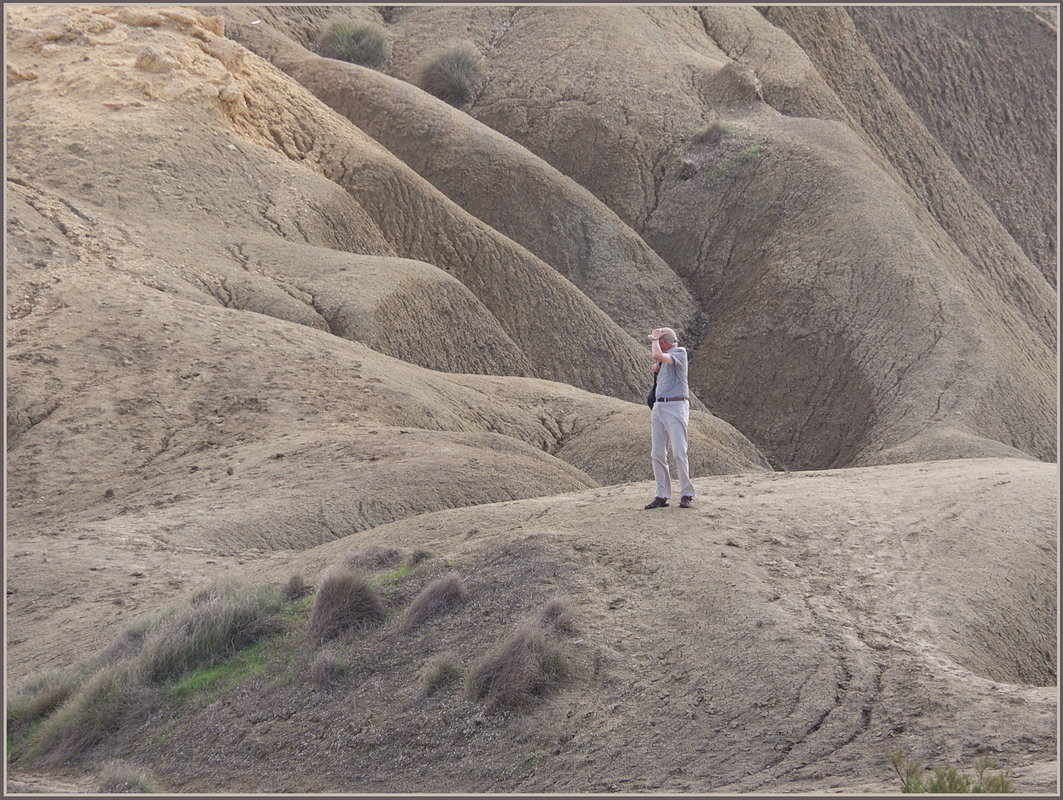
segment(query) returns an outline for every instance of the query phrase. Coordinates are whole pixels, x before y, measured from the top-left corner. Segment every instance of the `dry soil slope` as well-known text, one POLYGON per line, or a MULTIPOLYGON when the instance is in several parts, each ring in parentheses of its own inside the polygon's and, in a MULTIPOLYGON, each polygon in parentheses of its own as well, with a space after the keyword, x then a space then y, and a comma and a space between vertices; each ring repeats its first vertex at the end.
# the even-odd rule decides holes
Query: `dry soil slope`
MULTIPOLYGON (((13 86, 13 96, 40 94, 50 78, 80 82, 78 97, 94 126, 69 115, 48 117, 15 111, 11 134, 16 143, 36 141, 50 159, 34 168, 34 180, 45 186, 63 186, 70 200, 140 212, 145 221, 186 219, 196 224, 195 240, 183 246, 222 249, 213 259, 197 252, 189 260, 215 262, 247 273, 239 252, 232 230, 266 231, 310 245, 426 261, 458 278, 481 301, 521 353, 492 335, 480 351, 488 361, 480 371, 523 373, 550 378, 573 377, 562 351, 582 339, 590 340, 593 358, 574 380, 600 392, 635 399, 644 393, 645 353, 574 286, 525 250, 467 214, 370 139, 291 82, 237 45, 189 21, 158 24, 150 10, 123 12, 133 22, 82 40, 57 39, 42 58, 34 52, 53 32, 14 25, 14 50, 21 50, 19 70, 33 72, 36 57, 53 72, 13 86), (277 185, 256 174, 247 162, 261 162, 291 177, 277 185), (147 45, 163 53, 145 72, 129 63, 147 45), (225 180, 215 197, 197 202, 203 186, 221 169, 225 180), (54 148, 67 137, 75 141, 60 158, 54 148), (126 150, 113 147, 118 130, 126 134, 126 150), (83 63, 70 60, 83 52, 100 56, 83 63), (122 106, 113 112, 104 102, 122 106), (167 137, 152 143, 148 135, 167 137)), ((468 341, 462 331, 440 327, 444 342, 468 341)), ((105 14, 92 14, 83 26, 113 25, 105 14)), ((164 225, 145 225, 149 236, 164 225)), ((17 174, 28 174, 27 166, 16 163, 17 174)), ((71 24, 57 14, 54 26, 71 24)))
MULTIPOLYGON (((649 478, 645 407, 558 383, 512 376, 537 372, 529 346, 572 378, 642 397, 646 357, 631 339, 557 272, 461 210, 364 135, 273 68, 218 34, 220 22, 180 9, 22 8, 9 15, 7 379, 9 537, 19 547, 10 600, 13 675, 69 660, 116 620, 117 603, 138 606, 242 557, 302 547, 423 511, 649 478), (268 144, 258 108, 295 119, 319 135, 320 151, 294 127, 275 121, 269 135, 307 150, 298 162, 268 144), (572 370, 559 344, 590 333, 601 357, 572 370), (474 288, 423 259, 434 240, 444 263, 474 288), (163 568, 158 581, 140 581, 149 566, 163 568), (96 622, 85 624, 81 604, 93 608, 96 622), (540 290, 558 302, 539 309, 540 290)), ((764 470, 765 459, 733 427, 695 410, 695 472, 764 470)))
POLYGON ((899 8, 854 6, 847 11, 881 68, 944 149, 955 166, 992 209, 994 213, 1050 284, 1056 287, 1058 264, 1058 212, 1054 187, 1043 176, 1057 173, 1057 26, 1038 17, 1034 10, 1020 7, 975 7, 899 8))
POLYGON ((394 46, 389 73, 413 81, 426 54, 454 39, 471 40, 485 56, 487 81, 468 109, 471 115, 520 143, 602 199, 686 280, 709 319, 704 346, 696 355, 696 387, 708 402, 784 465, 822 466, 1023 452, 1045 460, 1055 458, 1054 292, 882 73, 843 10, 774 9, 772 19, 799 37, 796 41, 751 8, 512 8, 402 8, 387 17, 394 46), (721 144, 701 146, 690 141, 715 116, 729 128, 721 144), (848 73, 861 79, 851 87, 842 80, 848 73))
MULTIPOLYGON (((283 9, 207 6, 225 18, 227 35, 278 66, 384 146, 467 211, 528 249, 567 277, 627 332, 639 338, 666 319, 683 336, 696 324, 697 306, 680 278, 625 224, 592 194, 508 138, 408 83, 357 65, 317 56, 284 34, 288 30, 277 17, 283 9)), ((369 9, 357 9, 363 17, 373 17, 369 9)), ((299 18, 299 10, 290 10, 290 21, 299 18)))
POLYGON ((901 746, 934 763, 970 764, 981 753, 1016 771, 1018 791, 1052 792, 1056 741, 1055 638, 1057 471, 1053 465, 1014 459, 985 459, 802 473, 701 478, 696 482, 703 501, 693 511, 636 512, 641 486, 617 486, 426 515, 365 531, 248 573, 248 579, 281 582, 294 570, 312 581, 349 554, 378 546, 432 551, 427 566, 389 593, 396 614, 380 630, 331 644, 356 674, 327 693, 313 689, 297 667, 289 682, 268 679, 232 691, 175 722, 160 717, 147 732, 108 744, 98 755, 143 759, 160 771, 167 786, 181 791, 770 792, 852 789, 897 790, 882 752, 901 746), (576 670, 568 682, 522 715, 490 713, 452 684, 427 700, 417 698, 419 674, 433 658, 447 652, 467 667, 554 596, 567 596, 576 631, 560 637, 576 670), (468 590, 468 602, 407 634, 397 629, 401 606, 446 565, 459 570, 468 590))

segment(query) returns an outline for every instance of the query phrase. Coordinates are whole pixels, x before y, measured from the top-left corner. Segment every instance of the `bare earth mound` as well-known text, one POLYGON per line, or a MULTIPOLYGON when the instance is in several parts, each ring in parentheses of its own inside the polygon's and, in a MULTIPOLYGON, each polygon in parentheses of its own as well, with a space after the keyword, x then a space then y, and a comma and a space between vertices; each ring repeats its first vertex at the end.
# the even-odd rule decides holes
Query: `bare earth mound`
MULTIPOLYGON (((164 709, 131 739, 123 733, 92 751, 99 759, 117 755, 151 765, 169 788, 180 791, 535 792, 611 791, 760 792, 891 788, 884 748, 900 746, 932 761, 965 764, 985 753, 1023 777, 1051 760, 1055 742, 1055 467, 1003 459, 928 463, 839 471, 701 478, 697 508, 642 512, 643 483, 429 514, 352 535, 243 574, 249 580, 282 583, 294 572, 315 585, 330 568, 358 554, 384 553, 377 564, 362 558, 387 599, 388 621, 378 628, 334 641, 329 648, 350 666, 334 686, 324 690, 311 683, 304 622, 290 621, 295 652, 275 644, 259 677, 209 690, 177 716, 164 709), (538 622, 567 658, 566 679, 525 708, 494 710, 467 695, 460 680, 423 694, 424 671, 444 657, 464 671, 530 621, 554 597, 563 598, 569 623, 559 630, 538 622), (466 600, 409 632, 401 609, 437 576, 456 571, 465 585, 466 600), (413 570, 396 569, 416 550, 429 553, 413 570)), ((1017 778, 1018 791, 1048 791, 1044 778, 1017 778)))

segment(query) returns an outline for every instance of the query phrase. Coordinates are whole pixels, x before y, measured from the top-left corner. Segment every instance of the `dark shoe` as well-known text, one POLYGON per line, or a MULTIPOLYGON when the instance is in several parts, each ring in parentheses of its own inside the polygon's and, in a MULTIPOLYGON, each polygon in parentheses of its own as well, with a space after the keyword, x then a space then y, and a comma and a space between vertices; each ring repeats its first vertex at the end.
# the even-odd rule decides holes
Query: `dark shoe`
POLYGON ((682 496, 679 506, 681 508, 692 508, 693 496, 682 496))
POLYGON ((648 504, 644 507, 647 510, 656 508, 667 507, 669 504, 666 498, 659 497, 655 497, 653 501, 648 504))

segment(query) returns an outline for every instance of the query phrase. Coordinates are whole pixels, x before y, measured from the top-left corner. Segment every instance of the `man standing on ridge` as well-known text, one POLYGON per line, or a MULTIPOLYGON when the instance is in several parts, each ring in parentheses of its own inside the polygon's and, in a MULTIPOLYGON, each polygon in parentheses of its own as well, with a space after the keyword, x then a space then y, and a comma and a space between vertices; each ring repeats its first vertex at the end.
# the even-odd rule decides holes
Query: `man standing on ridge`
POLYGON ((656 328, 649 336, 654 362, 653 371, 656 375, 656 398, 651 411, 651 457, 656 484, 656 497, 644 508, 649 509, 666 507, 672 494, 666 447, 670 444, 677 468, 681 495, 680 508, 690 508, 696 492, 689 477, 687 432, 689 419, 688 356, 686 349, 678 345, 677 335, 672 328, 656 328))

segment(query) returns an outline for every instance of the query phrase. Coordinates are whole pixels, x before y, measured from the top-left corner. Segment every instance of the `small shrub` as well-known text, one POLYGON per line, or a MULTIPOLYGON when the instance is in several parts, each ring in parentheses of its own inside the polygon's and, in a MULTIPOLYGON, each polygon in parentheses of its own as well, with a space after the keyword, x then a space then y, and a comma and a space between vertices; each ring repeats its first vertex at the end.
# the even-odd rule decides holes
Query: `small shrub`
POLYGON ((469 101, 482 80, 481 57, 474 47, 467 45, 455 45, 432 57, 422 67, 417 81, 421 89, 458 108, 469 101))
POLYGON ((426 667, 420 678, 421 696, 428 697, 443 687, 455 681, 461 676, 462 670, 460 665, 454 657, 448 654, 435 657, 426 667))
POLYGON ((117 793, 157 793, 154 780, 147 771, 139 769, 119 761, 111 761, 104 765, 96 791, 100 793, 112 794, 117 793))
POLYGON ((237 587, 202 596, 190 609, 167 620, 147 638, 143 646, 140 659, 146 681, 156 684, 177 678, 188 671, 230 658, 243 648, 280 629, 275 615, 283 604, 276 590, 265 587, 254 590, 237 587))
POLYGON ((901 782, 901 793, 915 793, 919 794, 934 793, 1013 793, 1014 789, 1007 772, 987 774, 995 765, 991 759, 984 757, 975 760, 976 776, 961 772, 951 765, 935 767, 929 777, 922 761, 915 759, 908 759, 904 752, 896 749, 887 749, 886 754, 901 782))
POLYGON ((576 629, 574 621, 569 611, 568 603, 563 597, 553 597, 546 602, 540 612, 539 619, 541 625, 551 627, 559 633, 574 633, 576 629))
POLYGON ((452 572, 429 583, 411 602, 406 612, 402 626, 404 630, 412 630, 431 617, 459 604, 465 599, 466 591, 459 573, 452 572))
POLYGON ((327 641, 350 629, 364 629, 381 621, 387 616, 383 603, 364 575, 345 565, 332 570, 322 581, 310 614, 309 623, 309 634, 318 643, 327 641))
POLYGON ((312 589, 299 574, 292 574, 284 588, 283 593, 285 600, 292 602, 299 600, 307 596, 311 593, 312 589))
POLYGON ((533 625, 525 625, 519 629, 493 653, 478 661, 468 673, 466 685, 468 695, 475 700, 485 699, 489 707, 516 710, 528 706, 564 680, 569 674, 568 662, 562 650, 549 640, 541 629, 533 625))
POLYGON ((317 52, 323 56, 364 66, 373 67, 384 63, 388 57, 388 44, 386 32, 379 25, 351 21, 335 22, 317 39, 317 52))
POLYGON ((336 656, 332 650, 321 650, 310 665, 310 677, 314 685, 322 689, 328 689, 342 676, 346 669, 346 664, 336 656))
POLYGON ((120 662, 103 669, 87 681, 80 691, 48 718, 35 733, 27 753, 31 759, 46 752, 51 760, 65 760, 112 736, 125 725, 140 719, 154 707, 157 701, 157 693, 145 685, 142 676, 132 664, 120 662))

